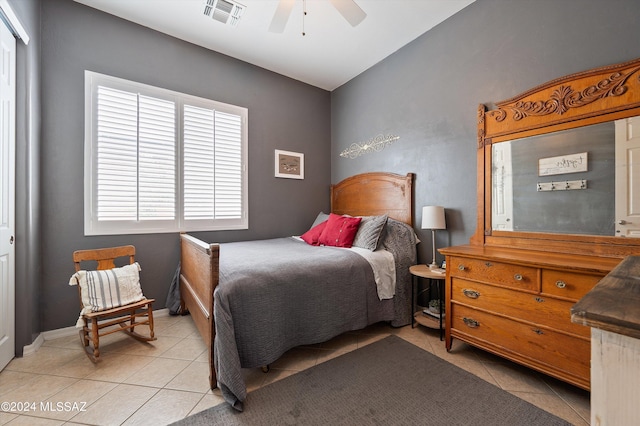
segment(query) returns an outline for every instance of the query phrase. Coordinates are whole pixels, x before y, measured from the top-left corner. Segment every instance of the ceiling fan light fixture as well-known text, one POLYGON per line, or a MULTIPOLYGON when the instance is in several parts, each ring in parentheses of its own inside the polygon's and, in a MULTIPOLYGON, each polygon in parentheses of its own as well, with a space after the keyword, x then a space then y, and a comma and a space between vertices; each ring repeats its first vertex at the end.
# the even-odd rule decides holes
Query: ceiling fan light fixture
POLYGON ((237 26, 246 8, 247 7, 237 2, 226 0, 204 0, 204 5, 203 14, 219 22, 235 27, 237 26))
MULTIPOLYGON (((367 14, 356 4, 354 0, 328 0, 338 12, 343 16, 346 21, 354 27, 358 25, 366 18, 367 14)), ((269 28, 269 32, 279 33, 283 33, 296 0, 279 0, 278 5, 269 28)), ((303 0, 303 27, 304 25, 304 18, 306 15, 306 2, 303 0)), ((305 35, 304 28, 303 30, 303 35, 305 35)))

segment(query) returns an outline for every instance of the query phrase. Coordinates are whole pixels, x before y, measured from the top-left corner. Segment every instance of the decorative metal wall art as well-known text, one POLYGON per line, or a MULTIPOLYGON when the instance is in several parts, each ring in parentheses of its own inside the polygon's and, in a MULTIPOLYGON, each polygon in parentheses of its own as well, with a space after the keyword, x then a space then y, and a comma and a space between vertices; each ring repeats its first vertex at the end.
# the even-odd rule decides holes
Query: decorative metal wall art
POLYGON ((340 154, 341 157, 353 159, 367 153, 378 152, 400 139, 400 137, 391 135, 384 136, 383 134, 380 134, 375 137, 365 142, 357 143, 352 143, 347 149, 343 150, 340 154))

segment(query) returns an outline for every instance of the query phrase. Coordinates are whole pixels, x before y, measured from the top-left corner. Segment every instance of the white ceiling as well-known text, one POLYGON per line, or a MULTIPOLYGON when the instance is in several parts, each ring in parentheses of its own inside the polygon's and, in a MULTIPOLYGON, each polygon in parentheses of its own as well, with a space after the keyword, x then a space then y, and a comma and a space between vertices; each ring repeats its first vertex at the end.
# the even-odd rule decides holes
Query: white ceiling
POLYGON ((279 0, 237 0, 247 7, 237 27, 223 24, 204 15, 204 0, 75 0, 75 1, 170 35, 326 90, 334 90, 476 0, 355 0, 368 16, 358 26, 352 27, 328 0, 306 0, 307 15, 304 19, 305 36, 302 35, 303 17, 303 0, 296 1, 284 32, 279 34, 268 31, 279 0))

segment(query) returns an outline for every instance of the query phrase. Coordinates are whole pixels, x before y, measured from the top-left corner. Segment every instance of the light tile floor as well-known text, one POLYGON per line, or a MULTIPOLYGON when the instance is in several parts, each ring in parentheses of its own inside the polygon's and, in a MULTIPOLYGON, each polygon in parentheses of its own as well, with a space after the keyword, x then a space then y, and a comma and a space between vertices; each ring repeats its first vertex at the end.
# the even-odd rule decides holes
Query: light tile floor
MULTIPOLYGON (((165 317, 155 318, 155 329, 158 340, 149 344, 140 343, 119 332, 101 339, 102 361, 94 366, 84 354, 77 335, 46 341, 35 354, 12 360, 0 374, 0 402, 21 403, 17 412, 0 411, 0 425, 56 425, 69 424, 108 425, 167 424, 223 402, 218 390, 208 390, 207 351, 190 317, 165 317)), ((450 352, 446 351, 437 331, 420 326, 395 329, 383 324, 376 324, 361 331, 346 333, 322 344, 294 348, 272 364, 269 373, 263 373, 260 368, 244 370, 247 386, 250 391, 392 334, 396 335, 576 425, 588 425, 590 417, 589 393, 494 356, 457 341, 450 352)))

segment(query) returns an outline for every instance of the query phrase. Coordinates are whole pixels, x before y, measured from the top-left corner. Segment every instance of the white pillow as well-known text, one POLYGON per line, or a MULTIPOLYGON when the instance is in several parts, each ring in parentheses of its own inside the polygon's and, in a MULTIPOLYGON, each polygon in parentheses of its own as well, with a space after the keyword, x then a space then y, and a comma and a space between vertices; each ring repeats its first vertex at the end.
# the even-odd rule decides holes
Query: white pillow
POLYGON ((125 305, 145 299, 140 286, 139 273, 141 269, 137 262, 123 267, 106 270, 87 271, 83 270, 79 271, 72 276, 68 285, 80 285, 82 303, 84 307, 81 314, 105 310, 125 305))

